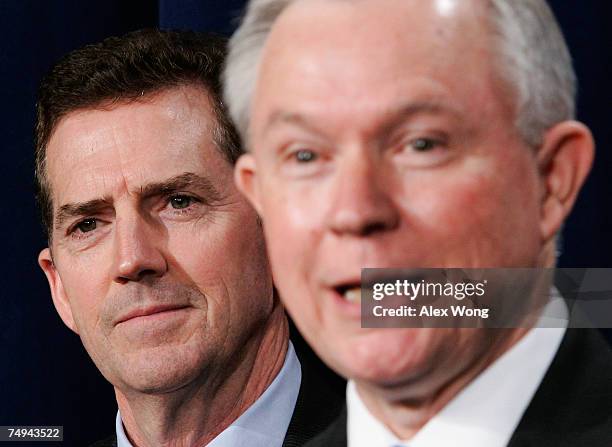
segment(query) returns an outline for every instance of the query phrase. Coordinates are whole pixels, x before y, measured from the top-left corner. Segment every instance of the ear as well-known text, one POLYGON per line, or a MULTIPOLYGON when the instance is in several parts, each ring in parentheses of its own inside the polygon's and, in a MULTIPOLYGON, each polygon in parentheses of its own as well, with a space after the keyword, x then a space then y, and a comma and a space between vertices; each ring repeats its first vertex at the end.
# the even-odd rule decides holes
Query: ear
POLYGON ((39 265, 45 274, 49 283, 51 293, 54 305, 64 323, 73 331, 78 334, 74 321, 71 308, 66 294, 64 290, 61 278, 55 267, 50 248, 46 248, 40 252, 38 259, 39 265))
POLYGON ((238 188, 247 198, 260 216, 261 216, 261 208, 259 187, 256 176, 257 174, 255 158, 251 153, 245 153, 237 160, 234 172, 234 176, 235 182, 238 188))
POLYGON ((576 200, 578 194, 592 166, 594 155, 594 141, 591 133, 585 125, 575 121, 566 121, 556 125, 547 132, 542 145, 538 153, 538 164, 543 183, 540 231, 543 239, 546 243, 553 238, 562 226, 563 222, 569 214, 576 200))

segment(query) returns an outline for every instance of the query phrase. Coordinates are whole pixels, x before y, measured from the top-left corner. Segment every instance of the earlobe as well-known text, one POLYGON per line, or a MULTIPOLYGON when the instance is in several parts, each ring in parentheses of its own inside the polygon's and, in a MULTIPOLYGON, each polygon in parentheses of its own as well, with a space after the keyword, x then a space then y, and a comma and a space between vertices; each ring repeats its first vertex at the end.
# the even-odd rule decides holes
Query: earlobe
POLYGON ((576 200, 578 194, 592 166, 594 154, 594 144, 592 135, 587 127, 577 121, 567 121, 558 124, 549 130, 545 135, 543 144, 538 153, 538 163, 543 182, 540 231, 543 239, 546 243, 553 238, 562 226, 563 222, 569 214, 576 200))
POLYGON ((248 199, 259 215, 261 215, 261 209, 259 189, 256 177, 256 163, 253 155, 249 153, 244 154, 237 160, 234 172, 234 179, 238 188, 248 199))
POLYGON ((54 305, 63 322, 73 331, 78 334, 74 321, 71 308, 62 283, 61 278, 55 267, 50 248, 44 248, 39 255, 38 260, 39 265, 47 277, 54 305))

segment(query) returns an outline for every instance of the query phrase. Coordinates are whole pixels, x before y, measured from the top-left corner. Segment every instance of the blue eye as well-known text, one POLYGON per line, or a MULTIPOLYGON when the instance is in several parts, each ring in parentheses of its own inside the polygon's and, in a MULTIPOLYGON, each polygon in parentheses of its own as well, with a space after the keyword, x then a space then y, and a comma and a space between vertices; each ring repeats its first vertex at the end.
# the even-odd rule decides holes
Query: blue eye
POLYGON ((304 149, 303 150, 299 150, 295 153, 295 157, 298 162, 301 163, 307 163, 316 160, 317 156, 313 151, 304 149))
POLYGON ((187 208, 192 204, 194 199, 192 197, 184 195, 177 195, 179 196, 175 196, 171 197, 169 201, 173 209, 183 209, 187 208))
POLYGON ((427 138, 420 138, 410 142, 410 145, 415 151, 420 152, 424 152, 432 149, 436 147, 437 143, 437 142, 431 139, 427 138))
POLYGON ((80 232, 85 233, 95 230, 97 226, 97 222, 96 219, 92 218, 88 218, 78 223, 78 224, 74 227, 80 231, 80 232))

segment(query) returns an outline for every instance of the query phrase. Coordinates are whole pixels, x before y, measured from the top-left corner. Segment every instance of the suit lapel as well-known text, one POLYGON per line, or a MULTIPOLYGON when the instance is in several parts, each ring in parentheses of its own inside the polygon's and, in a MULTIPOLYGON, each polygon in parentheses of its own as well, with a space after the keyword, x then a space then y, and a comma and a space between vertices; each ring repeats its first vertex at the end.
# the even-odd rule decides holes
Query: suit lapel
POLYGON ((339 416, 324 430, 304 445, 304 447, 347 447, 347 411, 345 405, 339 416))
POLYGON ((557 354, 512 437, 507 447, 550 447, 574 446, 607 447, 612 446, 612 351, 599 332, 593 329, 568 329, 557 354))
MULTIPOLYGON (((300 361, 302 372, 302 380, 296 406, 282 447, 295 447, 302 446, 328 428, 341 414, 345 401, 345 382, 326 368, 305 344, 302 340, 297 340, 292 336, 293 342, 300 361)), ((326 444, 331 447, 337 444, 326 444)))

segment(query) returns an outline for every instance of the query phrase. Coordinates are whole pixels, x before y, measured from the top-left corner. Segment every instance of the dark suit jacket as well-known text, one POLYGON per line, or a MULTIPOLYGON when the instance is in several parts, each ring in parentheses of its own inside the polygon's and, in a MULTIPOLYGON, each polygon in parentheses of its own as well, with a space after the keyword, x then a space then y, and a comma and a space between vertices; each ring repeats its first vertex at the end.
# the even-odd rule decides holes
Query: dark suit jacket
MULTIPOLYGON (((305 343, 298 334, 292 334, 292 340, 302 368, 302 380, 294 412, 283 443, 283 447, 300 447, 336 420, 344 407, 344 398, 345 382, 326 368, 305 343)), ((105 439, 95 443, 89 447, 117 447, 116 435, 114 434, 105 439)))
MULTIPOLYGON (((508 447, 612 447, 612 351, 599 332, 593 329, 568 329, 557 353, 550 367, 509 442, 508 447)), ((347 447, 346 423, 346 407, 337 419, 327 428, 305 445, 305 447, 347 447)))

